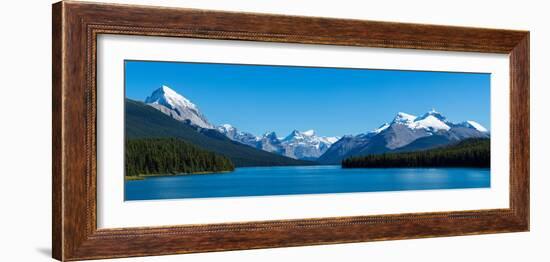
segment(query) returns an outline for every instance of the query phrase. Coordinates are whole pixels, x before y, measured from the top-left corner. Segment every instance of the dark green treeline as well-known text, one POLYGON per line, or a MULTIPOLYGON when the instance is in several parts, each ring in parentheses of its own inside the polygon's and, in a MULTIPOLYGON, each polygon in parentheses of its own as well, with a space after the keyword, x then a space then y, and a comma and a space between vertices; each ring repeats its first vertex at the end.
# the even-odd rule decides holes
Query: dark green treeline
POLYGON ((152 174, 167 174, 190 173, 233 171, 235 166, 227 157, 203 150, 197 147, 178 139, 172 138, 149 138, 147 139, 132 139, 126 140, 125 162, 126 176, 134 176, 152 174))
POLYGON ((490 139, 469 139, 460 142, 454 145, 428 150, 423 151, 400 153, 389 153, 363 156, 347 158, 342 161, 342 168, 361 168, 378 167, 382 168, 397 167, 471 167, 490 168, 490 139))

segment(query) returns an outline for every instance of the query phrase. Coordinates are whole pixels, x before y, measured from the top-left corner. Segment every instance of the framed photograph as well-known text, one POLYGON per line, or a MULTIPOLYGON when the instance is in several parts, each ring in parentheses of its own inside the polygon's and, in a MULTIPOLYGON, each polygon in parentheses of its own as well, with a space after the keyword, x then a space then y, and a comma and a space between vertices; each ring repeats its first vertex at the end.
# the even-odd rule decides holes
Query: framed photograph
POLYGON ((63 1, 53 5, 53 257, 62 261, 385 240, 529 231, 529 32, 506 30, 289 16, 63 1))

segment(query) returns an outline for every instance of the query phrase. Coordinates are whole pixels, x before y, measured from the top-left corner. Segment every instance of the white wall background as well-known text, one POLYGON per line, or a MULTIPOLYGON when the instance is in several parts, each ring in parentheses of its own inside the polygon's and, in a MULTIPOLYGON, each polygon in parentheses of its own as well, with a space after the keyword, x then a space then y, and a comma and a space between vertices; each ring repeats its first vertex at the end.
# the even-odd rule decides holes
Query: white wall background
MULTIPOLYGON (((238 0, 228 1, 204 0, 200 1, 168 0, 159 1, 131 0, 105 1, 110 2, 163 5, 226 10, 288 14, 469 26, 531 30, 531 209, 531 233, 521 233, 442 238, 304 247, 270 249, 127 259, 122 261, 255 261, 282 261, 293 259, 324 261, 344 260, 349 261, 443 261, 549 261, 550 257, 546 249, 550 242, 550 213, 548 209, 550 198, 550 176, 546 163, 550 142, 546 131, 549 126, 546 112, 550 112, 550 83, 547 72, 550 68, 550 28, 545 25, 549 22, 545 1, 481 1, 477 0, 445 1, 406 0, 366 1, 273 0, 255 1, 238 0)), ((0 172, 3 178, 0 182, 0 198, 1 204, 0 227, 1 261, 48 261, 51 253, 51 112, 51 1, 10 1, 3 4, 0 13, 0 27, 2 34, 0 58, 0 172)))

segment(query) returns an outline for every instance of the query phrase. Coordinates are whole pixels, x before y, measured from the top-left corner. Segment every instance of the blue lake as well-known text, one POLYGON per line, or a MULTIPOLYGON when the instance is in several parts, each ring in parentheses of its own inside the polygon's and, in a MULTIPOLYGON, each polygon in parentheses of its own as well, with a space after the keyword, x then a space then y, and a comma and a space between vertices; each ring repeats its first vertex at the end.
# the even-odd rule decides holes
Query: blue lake
POLYGON ((238 168, 233 172, 229 173, 198 175, 150 177, 144 180, 125 181, 125 200, 179 199, 184 198, 198 198, 277 195, 306 194, 339 193, 414 190, 447 189, 474 188, 490 188, 490 169, 474 168, 391 168, 343 169, 339 166, 286 166, 284 167, 258 167, 238 168))

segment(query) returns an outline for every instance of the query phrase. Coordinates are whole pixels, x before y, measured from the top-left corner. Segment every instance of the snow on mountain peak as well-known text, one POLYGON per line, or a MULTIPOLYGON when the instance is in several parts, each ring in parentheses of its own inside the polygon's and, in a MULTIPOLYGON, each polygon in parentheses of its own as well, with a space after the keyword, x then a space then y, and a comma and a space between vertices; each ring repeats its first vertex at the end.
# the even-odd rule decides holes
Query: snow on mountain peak
POLYGON ((308 130, 301 133, 304 135, 309 136, 313 136, 315 135, 315 131, 313 130, 308 130))
POLYGON ((282 140, 286 141, 290 141, 292 140, 303 139, 304 137, 304 136, 300 131, 295 129, 287 136, 282 140))
POLYGON ((327 144, 331 144, 335 142, 341 138, 339 137, 324 137, 317 136, 314 130, 309 130, 302 132, 301 132, 297 130, 293 130, 288 136, 281 140, 284 142, 288 142, 291 143, 297 141, 306 141, 310 143, 316 143, 321 142, 327 144))
POLYGON ((226 129, 230 130, 231 129, 235 129, 232 125, 228 124, 222 124, 221 126, 226 129))
POLYGON ((401 123, 403 124, 413 122, 417 117, 413 115, 408 114, 403 112, 398 112, 393 121, 395 123, 401 123))
POLYGON ((277 136, 275 132, 273 131, 269 132, 267 132, 263 134, 263 137, 268 137, 277 138, 277 136))
POLYGON ((445 118, 441 116, 438 112, 437 114, 424 115, 424 116, 414 121, 411 126, 412 127, 416 129, 420 129, 421 128, 429 130, 437 131, 442 130, 448 131, 451 127, 444 122, 445 118))
POLYGON ((446 117, 444 116, 439 112, 438 112, 434 109, 432 109, 432 110, 426 113, 420 117, 414 120, 416 121, 425 119, 429 117, 433 117, 438 119, 444 122, 446 121, 446 117))
POLYGON ((464 126, 476 129, 477 131, 484 132, 484 133, 488 132, 488 130, 480 124, 474 121, 469 120, 462 123, 464 126))
MULTIPOLYGON (((449 130, 450 126, 446 122, 446 118, 440 113, 432 109, 432 110, 419 117, 405 113, 399 112, 394 119, 392 123, 404 125, 412 129, 424 129, 432 131, 445 130, 449 130)), ((372 132, 381 132, 387 128, 384 125, 372 132)))
POLYGON ((179 95, 178 93, 166 85, 162 85, 160 88, 164 93, 175 96, 179 95))
POLYGON ((219 126, 218 125, 217 130, 221 133, 225 134, 230 138, 236 134, 237 130, 236 128, 229 124, 223 124, 219 126))
POLYGON ((389 123, 385 123, 378 128, 372 131, 372 133, 376 133, 376 134, 381 132, 388 128, 390 125, 389 123))
POLYGON ((178 107, 184 107, 189 108, 193 110, 198 110, 196 105, 166 85, 162 85, 162 86, 153 92, 150 96, 146 98, 145 103, 149 104, 156 103, 164 105, 174 109, 178 107))
POLYGON ((321 141, 327 144, 330 144, 331 145, 338 141, 341 138, 337 136, 335 137, 320 137, 321 141))
POLYGON ((446 131, 450 130, 452 126, 462 126, 468 128, 472 128, 480 132, 486 133, 490 132, 480 124, 474 121, 467 121, 457 124, 448 121, 446 117, 441 113, 433 109, 418 117, 406 113, 400 112, 396 115, 392 123, 390 124, 384 124, 378 128, 368 133, 376 134, 381 132, 385 130, 393 124, 397 124, 404 125, 412 129, 424 129, 428 131, 446 131))
POLYGON ((149 96, 145 99, 145 103, 155 108, 165 114, 170 116, 176 120, 181 121, 189 121, 190 123, 199 127, 211 129, 214 127, 200 112, 197 106, 189 100, 166 85, 163 85, 157 89, 149 96))

